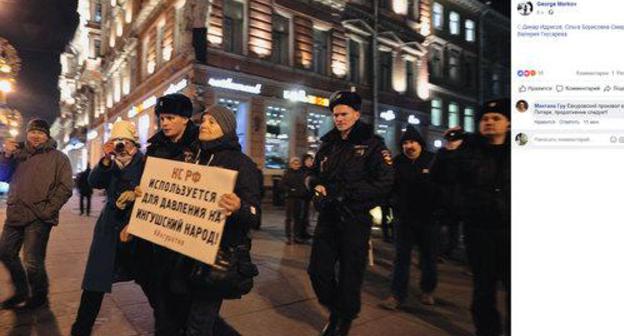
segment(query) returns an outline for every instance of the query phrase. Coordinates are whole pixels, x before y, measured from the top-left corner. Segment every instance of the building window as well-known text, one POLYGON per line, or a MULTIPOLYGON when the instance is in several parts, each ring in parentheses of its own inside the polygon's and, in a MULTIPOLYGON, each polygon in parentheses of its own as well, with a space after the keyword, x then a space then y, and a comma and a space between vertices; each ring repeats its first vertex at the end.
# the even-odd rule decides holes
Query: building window
POLYGON ((329 36, 328 32, 315 29, 313 35, 314 40, 313 53, 313 71, 317 73, 325 75, 327 72, 328 45, 329 40, 329 36))
POLYGON ((456 54, 452 53, 449 57, 449 76, 452 81, 457 81, 459 78, 459 58, 456 54))
POLYGON ((307 134, 308 152, 316 153, 320 146, 321 142, 320 138, 325 134, 333 129, 334 125, 332 116, 328 114, 324 113, 317 113, 311 112, 307 114, 307 134))
POLYGON ((465 40, 469 42, 474 42, 475 40, 475 22, 471 20, 466 20, 465 23, 465 40))
POLYGON ((492 83, 491 86, 492 95, 497 96, 500 94, 500 79, 498 74, 497 73, 493 73, 491 76, 492 83))
POLYGON ((415 80, 414 73, 414 63, 411 61, 406 61, 405 65, 406 69, 406 80, 407 82, 406 91, 408 95, 412 95, 415 93, 414 80, 415 80))
POLYGON ((471 59, 468 59, 464 64, 463 69, 464 85, 468 88, 474 88, 475 86, 475 79, 474 75, 475 71, 473 71, 474 63, 471 59))
POLYGON ((431 73, 434 78, 441 78, 443 74, 443 70, 442 53, 440 49, 434 48, 431 53, 430 60, 429 59, 430 65, 431 73))
POLYGON ((433 25, 435 29, 441 30, 443 29, 444 19, 444 7, 440 4, 436 2, 433 5, 433 25))
POLYGON ((448 106, 448 127, 450 128, 455 127, 460 125, 459 122, 459 109, 457 104, 455 103, 450 103, 448 106))
POLYGON ((392 73, 392 54, 389 52, 380 52, 380 66, 379 70, 380 90, 384 91, 388 91, 391 87, 392 73))
POLYGON ((243 38, 244 12, 243 3, 233 0, 226 0, 224 6, 223 29, 223 42, 224 50, 230 52, 239 54, 243 54, 243 38))
POLYGON ((101 40, 99 39, 94 39, 93 46, 92 54, 91 56, 92 58, 96 58, 100 56, 101 44, 101 40))
POLYGON ((273 62, 280 64, 287 65, 289 64, 289 19, 278 15, 273 15, 272 26, 272 58, 273 62))
POLYGON ((360 83, 361 78, 360 73, 361 58, 360 55, 360 44, 353 40, 349 40, 349 81, 356 83, 360 83))
POLYGON ((459 35, 460 31, 460 15, 456 12, 450 12, 449 17, 449 26, 450 34, 455 35, 459 35))
POLYGON ((431 124, 435 126, 442 126, 442 101, 439 99, 433 99, 431 102, 431 124))
POLYGON ((474 132, 475 130, 474 117, 474 109, 471 107, 466 107, 464 110, 464 127, 465 131, 470 132, 474 132))
POLYGON ((94 20, 95 22, 100 23, 102 20, 102 5, 100 1, 98 0, 95 1, 94 20))
POLYGON ((419 17, 420 10, 419 8, 420 4, 420 0, 408 0, 408 17, 413 20, 417 21, 419 17))
POLYGON ((266 131, 265 154, 265 167, 275 169, 286 169, 289 155, 290 118, 291 112, 284 108, 273 106, 268 106, 266 110, 266 131))

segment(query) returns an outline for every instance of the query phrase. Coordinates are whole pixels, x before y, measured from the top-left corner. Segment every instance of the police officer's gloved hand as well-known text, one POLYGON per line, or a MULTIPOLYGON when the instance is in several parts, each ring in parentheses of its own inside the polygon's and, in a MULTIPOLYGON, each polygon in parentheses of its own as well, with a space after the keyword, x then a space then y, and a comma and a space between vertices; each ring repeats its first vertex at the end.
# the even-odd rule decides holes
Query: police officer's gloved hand
POLYGON ((314 194, 312 198, 313 204, 316 210, 319 211, 323 210, 323 209, 327 208, 329 201, 328 197, 324 195, 317 191, 314 191, 314 194))

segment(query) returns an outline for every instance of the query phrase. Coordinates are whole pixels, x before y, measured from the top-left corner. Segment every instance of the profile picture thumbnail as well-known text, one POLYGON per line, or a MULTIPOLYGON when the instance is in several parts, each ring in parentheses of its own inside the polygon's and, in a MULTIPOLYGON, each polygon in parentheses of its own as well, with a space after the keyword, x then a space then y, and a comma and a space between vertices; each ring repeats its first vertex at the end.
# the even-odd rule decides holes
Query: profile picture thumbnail
POLYGON ((516 108, 518 112, 525 112, 528 110, 529 106, 527 101, 525 100, 518 100, 516 104, 516 108))
POLYGON ((523 146, 527 144, 528 142, 528 136, 524 133, 518 133, 515 138, 515 140, 518 145, 523 146))
POLYGON ((531 1, 526 1, 524 2, 520 2, 517 7, 518 12, 522 15, 525 16, 527 16, 531 14, 533 10, 533 5, 531 1))

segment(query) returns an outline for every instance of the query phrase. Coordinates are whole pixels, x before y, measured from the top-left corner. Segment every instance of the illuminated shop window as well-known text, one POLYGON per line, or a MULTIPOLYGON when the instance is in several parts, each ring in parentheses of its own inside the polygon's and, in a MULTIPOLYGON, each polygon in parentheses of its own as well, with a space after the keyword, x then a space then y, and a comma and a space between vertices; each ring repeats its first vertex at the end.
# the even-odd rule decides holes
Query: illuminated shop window
POLYGON ((285 169, 287 166, 289 151, 290 117, 290 111, 282 107, 268 106, 266 110, 266 131, 265 154, 265 167, 275 169, 285 169))

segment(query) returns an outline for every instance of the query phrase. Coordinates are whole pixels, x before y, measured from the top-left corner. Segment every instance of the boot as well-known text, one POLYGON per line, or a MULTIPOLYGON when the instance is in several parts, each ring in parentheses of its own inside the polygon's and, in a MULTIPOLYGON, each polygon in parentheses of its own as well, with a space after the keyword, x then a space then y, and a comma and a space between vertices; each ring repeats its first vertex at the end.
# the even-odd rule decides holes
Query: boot
POLYGON ((335 330, 336 332, 336 327, 338 319, 337 315, 331 314, 328 322, 323 329, 320 335, 321 336, 332 336, 336 335, 335 330))
POLYGON ((43 307, 47 307, 49 304, 47 294, 36 294, 31 297, 27 299, 24 305, 17 307, 16 306, 16 311, 20 312, 24 312, 34 310, 43 307))
POLYGON ((334 335, 337 336, 347 336, 349 333, 352 320, 339 318, 337 321, 334 335))
POLYGON ((1 303, 0 304, 0 308, 3 309, 12 309, 25 302, 28 298, 26 294, 16 293, 11 297, 1 303))

